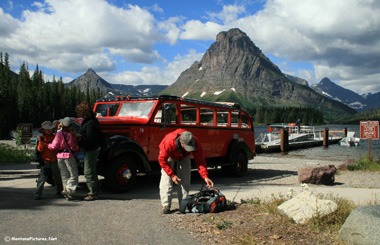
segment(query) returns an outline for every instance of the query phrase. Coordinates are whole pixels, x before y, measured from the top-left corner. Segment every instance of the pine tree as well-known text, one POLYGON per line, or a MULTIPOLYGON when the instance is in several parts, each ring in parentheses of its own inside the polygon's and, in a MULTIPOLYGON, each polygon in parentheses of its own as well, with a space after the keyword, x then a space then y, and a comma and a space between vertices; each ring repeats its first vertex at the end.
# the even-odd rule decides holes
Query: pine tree
POLYGON ((24 62, 20 69, 17 90, 17 105, 19 113, 19 121, 25 123, 30 122, 30 120, 33 116, 32 111, 32 98, 33 94, 29 91, 32 86, 27 66, 24 62))

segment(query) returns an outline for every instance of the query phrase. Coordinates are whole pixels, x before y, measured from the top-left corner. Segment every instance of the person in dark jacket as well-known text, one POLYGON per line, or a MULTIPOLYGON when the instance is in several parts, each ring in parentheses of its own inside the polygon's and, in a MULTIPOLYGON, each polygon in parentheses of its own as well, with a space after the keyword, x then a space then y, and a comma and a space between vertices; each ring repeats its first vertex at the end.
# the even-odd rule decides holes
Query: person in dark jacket
POLYGON ((97 164, 98 156, 100 152, 101 139, 101 135, 98 121, 91 107, 88 102, 82 102, 76 106, 76 112, 77 116, 83 119, 79 132, 80 133, 76 135, 79 147, 84 151, 84 174, 89 192, 84 199, 86 201, 92 201, 98 199, 101 187, 98 178, 97 168, 97 164))

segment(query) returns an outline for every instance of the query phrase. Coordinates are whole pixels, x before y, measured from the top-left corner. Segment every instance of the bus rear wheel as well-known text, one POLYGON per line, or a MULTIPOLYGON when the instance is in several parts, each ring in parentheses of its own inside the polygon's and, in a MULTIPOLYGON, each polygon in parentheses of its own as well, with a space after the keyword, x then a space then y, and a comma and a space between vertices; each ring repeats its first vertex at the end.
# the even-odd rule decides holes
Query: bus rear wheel
POLYGON ((221 167, 223 175, 227 176, 240 177, 244 176, 248 169, 248 160, 246 154, 242 151, 238 151, 240 152, 237 152, 231 165, 226 165, 221 167))

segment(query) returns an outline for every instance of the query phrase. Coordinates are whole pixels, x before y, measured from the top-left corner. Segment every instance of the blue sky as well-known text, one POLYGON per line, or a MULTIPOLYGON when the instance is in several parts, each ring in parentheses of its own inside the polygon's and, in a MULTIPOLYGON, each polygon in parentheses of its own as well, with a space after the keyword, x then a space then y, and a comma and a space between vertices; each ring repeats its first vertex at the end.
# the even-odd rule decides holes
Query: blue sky
POLYGON ((326 76, 339 85, 352 90, 360 94, 380 91, 380 1, 372 0, 256 0, 227 1, 215 0, 165 0, 159 1, 137 0, 47 0, 43 1, 15 0, 0 0, 0 52, 9 53, 12 70, 18 72, 23 61, 28 64, 30 72, 34 71, 36 63, 42 69, 46 80, 51 80, 53 76, 62 78, 68 82, 84 73, 91 68, 110 83, 131 84, 172 84, 185 69, 189 68, 194 61, 200 60, 205 52, 215 40, 217 34, 221 31, 227 31, 232 28, 238 28, 245 32, 258 47, 285 73, 306 79, 311 84, 317 83, 326 76))

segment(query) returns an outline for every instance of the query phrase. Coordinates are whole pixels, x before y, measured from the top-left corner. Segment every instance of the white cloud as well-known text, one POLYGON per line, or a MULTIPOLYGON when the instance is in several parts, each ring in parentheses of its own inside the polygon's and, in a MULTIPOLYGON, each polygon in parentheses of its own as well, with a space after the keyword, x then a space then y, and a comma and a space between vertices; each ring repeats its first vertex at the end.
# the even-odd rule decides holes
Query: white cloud
POLYGON ((242 14, 245 13, 245 7, 242 5, 224 5, 222 11, 218 13, 209 13, 209 16, 217 22, 219 21, 226 24, 227 23, 234 21, 242 14))
MULTIPOLYGON (((377 74, 378 64, 380 52, 380 3, 369 0, 365 1, 355 0, 343 1, 339 0, 323 1, 322 5, 320 1, 304 0, 274 0, 267 2, 265 9, 254 16, 250 16, 236 20, 235 24, 248 34, 258 47, 262 49, 264 53, 270 53, 291 61, 306 61, 314 64, 315 69, 315 77, 308 71, 309 77, 303 77, 311 83, 319 82, 323 77, 327 77, 342 86, 350 84, 349 89, 359 93, 364 92, 371 85, 365 86, 372 83, 370 79, 380 80, 378 74, 374 78, 371 74, 377 74), (349 82, 354 75, 359 73, 362 78, 351 85, 349 82)), ((305 71, 294 71, 292 75, 301 74, 305 71)), ((376 91, 380 91, 379 85, 376 91)))
MULTIPOLYGON (((57 70, 73 72, 91 67, 98 71, 104 71, 114 69, 114 56, 120 56, 127 61, 134 62, 151 63, 161 57, 153 47, 155 40, 161 38, 155 27, 155 20, 151 13, 137 6, 129 5, 125 8, 119 8, 100 0, 85 0, 81 1, 71 0, 62 1, 56 0, 47 0, 45 5, 35 4, 39 9, 34 12, 28 10, 24 11, 22 21, 18 21, 7 16, 8 23, 12 21, 14 32, 10 35, 0 37, 1 48, 6 52, 26 57, 33 63, 43 64, 57 70), (76 60, 74 64, 67 62, 76 60), (104 59, 100 61, 95 58, 104 59)), ((1 11, 0 15, 5 16, 1 11)))
MULTIPOLYGON (((267 55, 272 55, 284 61, 277 65, 286 73, 304 78, 311 84, 319 81, 324 77, 330 78, 333 82, 359 93, 380 91, 380 75, 378 71, 380 52, 380 2, 373 0, 268 0, 261 11, 249 14, 249 1, 244 1, 240 4, 217 5, 223 8, 219 11, 202 13, 202 19, 188 16, 165 16, 167 8, 164 3, 152 4, 146 8, 129 4, 118 7, 111 3, 117 1, 93 0, 47 0, 33 2, 33 11, 29 10, 23 11, 21 20, 8 15, 0 7, 0 52, 9 52, 11 61, 18 65, 25 61, 65 73, 83 72, 91 67, 111 83, 123 83, 131 81, 135 84, 171 84, 176 80, 181 72, 188 68, 195 60, 199 60, 208 47, 202 47, 203 51, 190 51, 185 55, 174 55, 196 46, 203 42, 190 42, 202 40, 213 41, 218 33, 233 28, 239 28, 246 33, 256 45, 267 55), (308 67, 301 66, 297 69, 289 63, 310 63, 308 67), (126 70, 115 75, 109 72, 115 70, 121 71, 120 65, 126 65, 126 70), (164 56, 169 49, 170 55, 164 56)), ((6 5, 12 9, 11 1, 6 5)))
POLYGON ((8 14, 4 13, 4 12, 0 7, 0 20, 1 18, 0 25, 0 32, 2 37, 10 37, 8 36, 12 33, 13 29, 17 29, 19 24, 19 22, 18 21, 14 19, 8 14))
POLYGON ((153 4, 151 8, 154 12, 161 13, 165 12, 164 11, 157 3, 155 4, 153 4))
POLYGON ((174 45, 178 39, 179 38, 180 30, 177 26, 178 23, 182 21, 181 18, 176 17, 172 17, 167 20, 160 22, 158 24, 159 29, 166 33, 166 40, 172 45, 174 45))
POLYGON ((167 63, 165 67, 161 69, 156 66, 144 67, 139 71, 124 71, 113 75, 111 74, 106 74, 102 75, 104 79, 111 83, 120 84, 127 84, 131 85, 146 84, 150 85, 153 84, 165 85, 169 85, 175 82, 181 73, 192 65, 195 61, 199 61, 203 54, 197 53, 193 50, 189 50, 188 54, 183 56, 177 55, 172 62, 167 63))
POLYGON ((187 22, 186 22, 182 28, 184 31, 180 34, 180 38, 182 39, 189 40, 214 40, 216 36, 220 31, 224 31, 225 27, 216 23, 212 22, 201 23, 203 22, 196 20, 192 20, 187 22))

